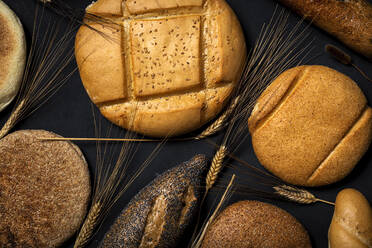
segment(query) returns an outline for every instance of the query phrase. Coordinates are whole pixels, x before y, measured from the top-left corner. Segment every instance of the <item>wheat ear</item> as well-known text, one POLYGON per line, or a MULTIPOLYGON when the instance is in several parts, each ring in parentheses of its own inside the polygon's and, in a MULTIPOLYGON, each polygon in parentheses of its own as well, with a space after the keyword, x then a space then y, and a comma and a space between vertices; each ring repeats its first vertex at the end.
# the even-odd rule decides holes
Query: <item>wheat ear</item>
POLYGON ((227 187, 218 204, 212 214, 207 221, 203 226, 196 238, 194 239, 193 240, 191 247, 194 248, 200 248, 202 245, 203 240, 210 225, 213 223, 226 201, 230 198, 232 189, 236 178, 237 177, 234 173, 227 187))
POLYGON ((285 185, 279 185, 281 186, 277 186, 273 187, 276 192, 275 193, 291 201, 296 202, 302 204, 309 204, 317 202, 322 202, 331 205, 335 205, 334 203, 324 200, 316 198, 313 194, 306 190, 297 188, 291 186, 285 185))
POLYGON ((216 181, 218 177, 218 175, 221 171, 223 167, 223 162, 227 154, 227 149, 225 146, 221 146, 217 152, 216 153, 212 161, 212 163, 207 175, 206 180, 206 193, 212 188, 216 181))
POLYGON ((0 131, 0 139, 1 139, 6 136, 9 132, 14 126, 17 123, 18 119, 18 118, 23 110, 25 104, 25 100, 24 98, 12 112, 11 115, 6 122, 0 131))
POLYGON ((200 140, 210 136, 220 131, 225 125, 227 120, 234 110, 237 105, 238 101, 239 103, 240 96, 237 96, 231 103, 229 106, 221 116, 217 119, 201 133, 193 139, 198 140, 200 140))
POLYGON ((79 233, 74 245, 74 248, 82 248, 86 246, 90 240, 96 227, 98 220, 99 217, 102 210, 102 207, 100 203, 97 203, 92 206, 84 223, 79 233))

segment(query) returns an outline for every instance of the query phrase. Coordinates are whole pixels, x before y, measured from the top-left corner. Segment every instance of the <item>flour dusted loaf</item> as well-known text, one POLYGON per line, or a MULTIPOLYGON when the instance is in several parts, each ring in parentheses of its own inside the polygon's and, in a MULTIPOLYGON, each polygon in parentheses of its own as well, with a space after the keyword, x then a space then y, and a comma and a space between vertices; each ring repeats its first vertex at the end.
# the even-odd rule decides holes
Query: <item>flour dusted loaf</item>
POLYGON ((249 127, 255 152, 262 165, 286 182, 297 185, 312 186, 326 185, 337 181, 348 175, 369 147, 372 134, 372 110, 368 105, 365 97, 360 89, 354 81, 345 75, 330 68, 322 66, 300 66, 288 70, 280 75, 264 92, 260 97, 249 120, 249 127))
POLYGON ((0 111, 10 104, 10 103, 16 96, 20 86, 25 65, 26 55, 26 44, 24 30, 18 18, 15 14, 4 2, 0 0, 0 111))
POLYGON ((209 228, 203 241, 202 248, 213 248, 217 247, 232 248, 266 248, 270 247, 281 248, 311 248, 311 243, 308 234, 304 227, 291 215, 285 211, 273 205, 256 201, 241 201, 227 207, 217 218, 209 228))
POLYGON ((234 13, 224 0, 159 0, 155 1, 143 0, 100 0, 88 7, 86 12, 106 16, 119 25, 90 23, 97 31, 82 26, 77 34, 75 48, 77 61, 83 83, 92 101, 98 106, 105 117, 119 126, 150 136, 163 137, 169 135, 178 135, 190 132, 200 127, 218 114, 224 106, 240 76, 246 56, 245 42, 241 27, 234 13))
POLYGON ((36 138, 43 137, 60 137, 50 132, 38 130, 26 130, 12 133, 0 140, 0 247, 34 247, 38 248, 59 246, 73 235, 79 228, 85 216, 90 195, 90 178, 87 163, 78 147, 69 142, 53 142, 41 141, 36 138))
POLYGON ((354 189, 343 189, 337 196, 335 205, 335 209, 328 235, 329 241, 329 248, 368 248, 372 247, 372 209, 367 199, 358 191, 354 189))

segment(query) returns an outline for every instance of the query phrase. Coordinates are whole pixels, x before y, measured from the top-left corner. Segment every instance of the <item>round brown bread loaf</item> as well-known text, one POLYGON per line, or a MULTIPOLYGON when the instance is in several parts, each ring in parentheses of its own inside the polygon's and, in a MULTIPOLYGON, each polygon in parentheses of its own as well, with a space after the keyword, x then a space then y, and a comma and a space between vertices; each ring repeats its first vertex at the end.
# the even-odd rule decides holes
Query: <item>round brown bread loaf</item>
POLYGON ((69 142, 54 142, 38 141, 38 137, 60 137, 52 133, 45 131, 28 130, 15 132, 0 140, 0 247, 57 247, 73 235, 79 228, 85 216, 90 195, 90 178, 87 163, 78 147, 69 142))
POLYGON ((119 25, 90 23, 96 31, 85 26, 81 27, 76 38, 75 49, 76 57, 83 83, 91 99, 100 109, 103 115, 117 125, 149 136, 162 137, 169 135, 178 135, 190 132, 200 127, 218 114, 224 106, 241 74, 246 55, 245 42, 241 27, 234 13, 224 0, 159 0, 155 1, 141 0, 100 0, 88 7, 87 12, 97 15, 103 15, 114 21, 119 25))
POLYGON ((372 247, 372 209, 367 199, 359 191, 352 189, 343 189, 337 196, 335 205, 335 209, 328 235, 329 241, 329 248, 347 248, 351 247, 356 248, 368 248, 372 247))
POLYGON ((337 181, 348 175, 369 147, 372 135, 372 109, 367 105, 367 101, 361 90, 353 80, 343 74, 325 66, 300 66, 288 70, 280 75, 264 92, 260 97, 249 120, 249 129, 252 136, 252 141, 255 152, 261 164, 281 179, 292 184, 308 186, 317 186, 326 185, 337 181))
POLYGON ((222 212, 213 223, 208 230, 202 244, 202 248, 213 248, 217 247, 232 248, 266 248, 270 247, 274 248, 308 248, 312 246, 307 232, 301 224, 291 215, 285 211, 273 205, 256 201, 242 201, 231 205, 222 212))
POLYGON ((25 65, 26 55, 26 42, 23 28, 18 18, 14 13, 4 2, 0 0, 0 63, 1 67, 0 74, 0 111, 4 109, 14 98, 16 96, 20 86, 25 65))

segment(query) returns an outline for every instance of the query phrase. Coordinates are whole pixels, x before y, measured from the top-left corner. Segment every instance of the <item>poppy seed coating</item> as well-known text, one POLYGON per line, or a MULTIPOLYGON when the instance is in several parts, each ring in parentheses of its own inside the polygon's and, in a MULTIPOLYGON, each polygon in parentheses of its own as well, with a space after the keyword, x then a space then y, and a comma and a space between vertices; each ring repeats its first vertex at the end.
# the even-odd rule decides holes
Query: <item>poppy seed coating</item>
POLYGON ((189 161, 167 171, 155 179, 134 197, 116 220, 107 234, 104 239, 101 247, 123 247, 127 248, 150 247, 176 247, 178 240, 190 222, 197 208, 199 195, 199 189, 201 188, 202 176, 207 167, 206 160, 203 155, 198 155, 189 161))

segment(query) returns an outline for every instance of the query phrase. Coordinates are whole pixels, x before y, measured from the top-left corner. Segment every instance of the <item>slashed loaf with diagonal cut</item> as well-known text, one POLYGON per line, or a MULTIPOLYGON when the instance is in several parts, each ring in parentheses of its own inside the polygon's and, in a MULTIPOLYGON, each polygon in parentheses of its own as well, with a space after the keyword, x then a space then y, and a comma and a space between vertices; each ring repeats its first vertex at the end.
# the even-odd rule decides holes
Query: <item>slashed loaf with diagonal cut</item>
POLYGON ((353 80, 340 72, 327 67, 313 65, 315 66, 301 66, 290 69, 280 75, 263 93, 258 100, 249 120, 249 127, 255 152, 261 164, 273 173, 288 183, 307 186, 320 186, 336 182, 348 175, 367 150, 372 139, 372 110, 367 104, 366 98, 361 90, 353 80))
POLYGON ((117 24, 107 24, 89 23, 95 30, 82 25, 77 35, 75 47, 76 57, 83 83, 91 99, 100 109, 103 115, 111 121, 120 126, 146 135, 160 137, 184 134, 199 128, 218 114, 224 106, 240 76, 246 56, 246 47, 241 27, 234 13, 224 0, 160 0, 156 1, 140 0, 100 0, 88 7, 86 12, 107 17, 117 24))

